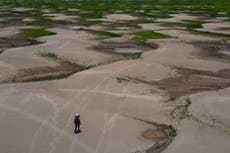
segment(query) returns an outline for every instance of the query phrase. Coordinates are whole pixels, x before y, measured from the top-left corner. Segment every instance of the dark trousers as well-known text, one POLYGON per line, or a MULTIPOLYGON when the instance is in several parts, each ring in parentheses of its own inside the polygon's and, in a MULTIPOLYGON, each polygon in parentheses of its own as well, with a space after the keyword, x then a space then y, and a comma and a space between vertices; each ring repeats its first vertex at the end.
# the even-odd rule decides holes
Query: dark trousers
POLYGON ((75 124, 75 131, 80 131, 80 124, 75 124))

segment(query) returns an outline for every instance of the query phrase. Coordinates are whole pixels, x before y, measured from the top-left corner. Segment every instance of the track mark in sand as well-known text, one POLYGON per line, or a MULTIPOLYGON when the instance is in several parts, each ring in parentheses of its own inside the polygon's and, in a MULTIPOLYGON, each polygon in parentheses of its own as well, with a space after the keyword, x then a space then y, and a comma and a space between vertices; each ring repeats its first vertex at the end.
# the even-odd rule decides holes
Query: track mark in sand
POLYGON ((54 109, 53 113, 52 117, 53 116, 51 119, 53 122, 54 123, 56 124, 58 122, 56 120, 58 116, 58 114, 57 114, 59 109, 58 106, 54 101, 54 99, 53 101, 51 97, 50 99, 47 95, 43 94, 35 94, 35 96, 42 99, 52 105, 53 109, 54 109))
POLYGON ((57 48, 57 49, 61 49, 69 45, 72 41, 70 39, 69 41, 65 41, 62 45, 57 48))
MULTIPOLYGON (((104 142, 103 140, 105 139, 107 131, 108 131, 107 123, 109 119, 108 118, 108 102, 107 95, 103 95, 104 97, 104 106, 105 108, 104 113, 105 111, 104 118, 104 124, 102 133, 100 135, 99 140, 96 147, 95 153, 98 153, 99 151, 99 150, 103 144, 104 142)), ((105 89, 107 89, 107 85, 108 87, 107 83, 105 89)))
MULTIPOLYGON (((106 81, 109 80, 110 77, 104 77, 102 81, 97 84, 95 88, 94 86, 93 90, 92 88, 91 91, 94 91, 99 87, 106 81)), ((122 69, 115 72, 114 73, 114 74, 119 73, 127 69, 136 65, 136 63, 131 65, 130 65, 122 69)), ((70 150, 69 153, 72 153, 73 151, 73 146, 75 142, 73 141, 75 140, 73 140, 70 146, 70 150)), ((88 95, 88 96, 84 96, 88 98, 86 99, 88 99, 89 95, 90 92, 87 92, 91 90, 89 90, 84 90, 86 91, 81 93, 87 93, 88 95)), ((71 122, 72 116, 72 114, 75 112, 73 112, 70 117, 68 122, 71 122)), ((79 90, 74 90, 76 89, 72 90, 71 91, 75 92, 79 90)), ((83 107, 85 108, 83 109, 85 109, 87 105, 90 105, 88 104, 83 107)), ((96 92, 91 92, 91 93, 95 93, 96 92)), ((66 89, 63 90, 66 91, 66 89)), ((78 107, 79 109, 81 108, 79 107, 78 107)), ((80 93, 82 92, 78 92, 80 93)), ((78 95, 79 97, 79 94, 78 95)))
POLYGON ((98 142, 96 148, 95 153, 99 153, 101 147, 104 147, 104 150, 106 145, 102 145, 105 143, 108 143, 108 140, 107 140, 109 137, 109 132, 113 127, 115 123, 119 116, 119 113, 114 114, 110 117, 108 117, 108 113, 106 113, 105 116, 105 123, 103 127, 103 130, 101 134, 98 142))
MULTIPOLYGON (((53 124, 57 124, 58 111, 59 111, 58 105, 51 99, 53 98, 49 98, 47 95, 43 94, 39 94, 39 93, 37 94, 29 93, 39 98, 41 98, 45 101, 52 105, 54 110, 53 113, 52 118, 48 118, 52 120, 53 124)), ((31 143, 30 152, 31 153, 33 153, 33 149, 36 142, 36 139, 42 131, 42 127, 46 124, 42 123, 39 127, 37 131, 35 132, 34 137, 31 143)), ((55 152, 53 151, 57 148, 56 147, 53 141, 49 143, 50 149, 49 153, 55 152)), ((54 134, 55 140, 56 143, 59 140, 58 135, 57 133, 55 136, 54 134)))
MULTIPOLYGON (((80 111, 81 109, 81 111, 85 109, 86 108, 86 104, 84 100, 83 100, 79 103, 81 104, 75 105, 75 106, 69 118, 67 123, 73 122, 72 121, 73 117, 72 114, 73 116, 75 112, 76 114, 76 111, 80 111), (81 107, 81 105, 84 105, 84 107, 81 107)), ((73 103, 77 98, 78 97, 82 95, 83 94, 79 92, 77 95, 76 94, 68 104, 69 106, 69 104, 73 104, 73 103)), ((105 80, 106 79, 103 80, 100 82, 94 87, 91 89, 93 90, 99 87, 105 80)), ((84 96, 85 100, 87 100, 89 96, 84 96)))
POLYGON ((75 142, 79 144, 79 148, 80 147, 86 151, 86 152, 90 153, 94 152, 94 149, 93 149, 86 144, 81 142, 82 141, 80 141, 75 137, 66 132, 65 132, 56 126, 52 124, 48 121, 44 119, 42 119, 38 117, 33 115, 34 114, 29 113, 17 108, 3 104, 0 104, 0 107, 6 109, 10 110, 23 115, 27 117, 29 119, 33 120, 33 121, 41 123, 45 125, 51 129, 55 132, 59 134, 59 135, 63 137, 63 136, 70 139, 74 140, 75 142))
MULTIPOLYGON (((90 90, 83 90, 87 92, 82 92, 85 93, 90 94, 86 91, 94 91, 99 87, 106 81, 110 78, 108 77, 109 78, 105 77, 104 77, 102 81, 101 80, 98 84, 97 83, 95 87, 94 87, 90 90)), ((133 64, 131 65, 130 65, 123 69, 116 72, 114 73, 118 73, 128 68, 136 65, 137 64, 133 64)), ((72 89, 74 90, 62 89, 65 91, 71 91, 75 92, 79 90, 72 89)), ((79 96, 79 93, 78 95, 74 96, 73 100, 74 102, 75 98, 79 96)), ((70 122, 72 118, 72 116, 70 116, 69 121, 70 122)), ((74 112, 73 111, 71 115, 73 115, 74 112)), ((88 97, 90 96, 86 96, 84 97, 88 97)), ((71 104, 71 103, 72 102, 68 103, 71 104)), ((84 102, 80 103, 83 104, 83 103, 84 102)), ((60 90, 62 90, 61 88, 60 90)))
POLYGON ((210 116, 203 115, 201 116, 207 118, 207 119, 212 121, 213 122, 205 121, 205 120, 198 118, 200 117, 193 114, 192 116, 191 114, 191 119, 202 125, 204 126, 202 127, 207 126, 213 128, 215 128, 225 133, 230 136, 230 128, 229 126, 225 124, 220 121, 217 120, 217 119, 210 116))
POLYGON ((73 92, 86 93, 86 94, 89 93, 101 94, 117 97, 121 97, 121 98, 123 97, 136 99, 147 100, 155 100, 155 97, 154 97, 150 95, 142 95, 128 94, 118 93, 110 92, 99 90, 92 90, 76 89, 59 89, 61 90, 71 92, 73 92))
MULTIPOLYGON (((105 97, 105 103, 106 107, 105 118, 103 130, 100 137, 99 141, 96 148, 96 153, 97 153, 102 150, 99 149, 103 146, 108 146, 105 144, 108 144, 110 139, 109 138, 111 137, 111 133, 110 131, 114 126, 116 121, 119 117, 120 116, 120 112, 119 111, 121 107, 124 103, 120 104, 120 107, 118 109, 118 113, 113 114, 109 119, 108 116, 108 99, 107 101, 108 96, 106 94, 105 97), (104 145, 102 144, 105 143, 104 145)), ((126 86, 123 90, 123 92, 126 92, 128 90, 126 86)), ((126 98, 125 96, 123 102, 126 102, 126 98)), ((103 152, 106 153, 106 149, 105 147, 103 152)))
POLYGON ((30 146, 29 153, 33 153, 33 151, 36 141, 36 139, 40 132, 42 128, 45 124, 43 123, 41 123, 37 130, 35 132, 32 140, 30 146))
MULTIPOLYGON (((66 128, 68 124, 69 125, 68 123, 71 123, 71 121, 73 118, 72 114, 73 115, 75 113, 77 112, 75 111, 80 111, 81 109, 81 113, 85 108, 86 110, 87 105, 91 104, 89 103, 91 102, 85 103, 86 100, 88 100, 89 96, 90 95, 86 96, 85 97, 85 101, 83 101, 79 104, 81 105, 75 105, 75 106, 72 113, 71 113, 66 126, 66 128), (82 105, 83 105, 83 107, 79 106, 82 105)), ((92 88, 92 90, 96 89, 102 85, 100 84, 104 84, 102 83, 108 79, 104 78, 101 82, 99 82, 96 86, 92 88)), ((73 148, 75 143, 75 140, 73 140, 70 146, 70 148, 69 153, 72 153, 73 152, 73 148)), ((81 95, 80 93, 76 95, 73 99, 73 100, 77 97, 81 95)))

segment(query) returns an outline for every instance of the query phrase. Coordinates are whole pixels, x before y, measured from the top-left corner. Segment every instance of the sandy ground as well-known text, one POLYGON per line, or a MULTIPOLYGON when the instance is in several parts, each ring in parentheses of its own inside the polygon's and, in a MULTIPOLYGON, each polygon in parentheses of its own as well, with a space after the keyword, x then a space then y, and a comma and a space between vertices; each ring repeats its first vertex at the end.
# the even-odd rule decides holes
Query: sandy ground
MULTIPOLYGON (((158 49, 144 52, 140 58, 135 60, 126 60, 99 66, 77 73, 66 79, 50 81, 23 83, 0 84, 0 149, 6 153, 37 153, 46 152, 61 153, 65 152, 70 153, 77 152, 81 153, 94 152, 99 153, 104 152, 113 153, 122 152, 127 153, 142 152, 154 145, 157 141, 144 139, 141 134, 148 129, 156 129, 156 126, 140 120, 160 123, 171 124, 179 131, 173 142, 162 152, 167 153, 182 153, 186 152, 193 153, 201 152, 220 153, 227 153, 230 148, 229 124, 230 125, 228 106, 230 88, 217 91, 199 93, 188 96, 192 103, 189 108, 190 116, 181 121, 173 122, 170 115, 178 106, 174 103, 169 101, 170 97, 166 90, 161 89, 154 85, 144 82, 159 81, 166 78, 177 77, 181 75, 173 68, 175 67, 214 72, 230 68, 230 62, 195 56, 202 50, 189 42, 194 41, 220 40, 223 38, 197 35, 181 30, 166 30, 158 29, 159 32, 171 35, 176 38, 157 40, 148 40, 159 45, 158 49), (82 122, 82 133, 75 135, 73 131, 73 117, 75 113, 80 113, 82 122), (143 82, 127 81, 119 82, 118 77, 143 79, 143 82)), ((11 75, 24 68, 33 68, 47 66, 58 66, 55 62, 36 56, 37 52, 53 52, 71 61, 85 65, 99 64, 111 55, 96 51, 91 48, 98 43, 94 37, 84 32, 55 28, 50 30, 58 33, 57 35, 40 38, 45 44, 8 49, 0 55, 0 69, 1 79, 11 75)), ((114 21, 122 18, 122 16, 111 14, 108 19, 114 21)), ((144 27, 151 29, 151 25, 144 25, 144 27)), ((125 19, 132 19, 126 15, 125 19)))
POLYGON ((0 37, 7 37, 15 35, 20 32, 18 28, 19 27, 3 27, 5 28, 1 28, 0 31, 0 37))
POLYGON ((160 25, 162 23, 151 23, 153 24, 149 23, 151 24, 139 24, 139 27, 140 25, 142 29, 147 30, 165 30, 170 29, 168 27, 164 27, 160 25))
POLYGON ((20 31, 20 29, 32 28, 36 28, 37 27, 29 26, 16 26, 18 27, 14 26, 10 26, 8 27, 4 27, 0 28, 0 37, 8 37, 13 36, 19 33, 20 31))
POLYGON ((228 107, 229 109, 229 102, 230 98, 229 94, 230 90, 229 88, 222 90, 213 92, 209 92, 196 94, 190 96, 192 103, 189 108, 190 114, 191 112, 192 117, 191 119, 187 119, 182 122, 180 126, 180 131, 176 139, 163 153, 181 153, 185 151, 190 153, 191 152, 206 152, 213 153, 220 152, 225 153, 229 152, 229 144, 230 146, 229 135, 230 130, 229 125, 230 121, 228 107))
POLYGON ((217 33, 230 34, 230 23, 228 22, 221 22, 219 23, 209 23, 203 24, 203 28, 199 29, 196 29, 200 31, 205 31, 217 33))
POLYGON ((191 32, 182 30, 157 30, 159 31, 155 31, 163 34, 169 35, 176 38, 180 39, 182 41, 192 42, 195 41, 215 41, 220 40, 220 39, 216 37, 212 37, 203 35, 193 34, 191 32))
POLYGON ((110 15, 106 15, 105 17, 107 20, 108 21, 113 22, 121 20, 135 20, 138 18, 133 16, 132 16, 128 14, 108 14, 110 15))
POLYGON ((21 21, 26 22, 36 21, 34 20, 36 19, 31 18, 25 18, 21 21))
POLYGON ((174 23, 184 22, 181 20, 192 20, 200 18, 197 16, 193 16, 186 14, 171 14, 172 18, 161 19, 157 19, 156 21, 161 22, 176 22, 174 23))
POLYGON ((32 8, 28 8, 20 7, 16 7, 12 9, 14 10, 12 11, 23 12, 32 11, 36 9, 32 8))
MULTIPOLYGON (((107 27, 106 25, 100 26, 102 25, 97 25, 93 26, 90 26, 89 29, 95 30, 99 30, 106 31, 119 34, 123 34, 123 37, 128 35, 124 35, 127 34, 131 33, 137 30, 135 29, 137 28, 130 27, 130 29, 120 29, 116 29, 116 27, 107 27)), ((124 28, 123 26, 116 26, 119 28, 119 27, 124 28)))
POLYGON ((151 86, 147 87, 146 85, 138 84, 120 84, 112 77, 120 72, 125 71, 130 67, 135 66, 132 64, 124 67, 122 69, 104 70, 106 66, 100 68, 79 73, 66 80, 38 83, 6 85, 2 85, 0 90, 11 89, 10 92, 1 92, 1 104, 2 114, 1 118, 5 120, 16 120, 20 122, 17 126, 16 122, 3 122, 1 129, 1 135, 10 139, 0 143, 6 152, 39 152, 43 151, 64 152, 71 152, 75 151, 86 152, 100 152, 104 151, 111 152, 133 152, 137 150, 142 150, 151 146, 154 142, 142 139, 140 134, 147 129, 154 129, 154 126, 133 119, 130 117, 137 117, 141 118, 145 116, 150 120, 153 116, 156 118, 161 116, 162 120, 169 110, 164 107, 165 111, 157 109, 164 104, 159 102, 165 99, 158 94, 154 94, 150 93, 150 89, 155 90, 151 86), (76 111, 82 115, 82 134, 74 135, 73 130, 72 116, 76 111), (19 133, 13 128, 21 129, 24 124, 27 128, 19 133), (18 138, 25 134, 27 137, 20 138, 22 143, 16 143, 18 138), (16 93, 16 100, 6 98, 16 93), (27 147, 21 147, 26 145, 31 144, 27 147))
POLYGON ((59 13, 54 14, 56 13, 47 13, 42 15, 47 16, 51 19, 54 20, 61 20, 72 21, 77 19, 78 17, 79 16, 67 15, 59 13))
POLYGON ((57 35, 46 37, 40 38, 40 40, 47 43, 38 45, 23 47, 9 49, 4 51, 0 57, 1 61, 0 68, 1 66, 0 79, 2 81, 11 76, 17 74, 19 70, 33 68, 35 69, 41 67, 51 67, 60 65, 54 62, 55 61, 50 61, 37 55, 41 52, 50 52, 55 53, 63 58, 81 65, 87 66, 96 64, 103 63, 105 59, 110 58, 110 55, 107 55, 100 52, 91 51, 90 47, 97 44, 97 42, 92 40, 87 40, 94 37, 88 34, 83 32, 79 32, 71 30, 59 29, 48 29, 58 33, 57 35), (20 51, 20 55, 16 54, 20 51))

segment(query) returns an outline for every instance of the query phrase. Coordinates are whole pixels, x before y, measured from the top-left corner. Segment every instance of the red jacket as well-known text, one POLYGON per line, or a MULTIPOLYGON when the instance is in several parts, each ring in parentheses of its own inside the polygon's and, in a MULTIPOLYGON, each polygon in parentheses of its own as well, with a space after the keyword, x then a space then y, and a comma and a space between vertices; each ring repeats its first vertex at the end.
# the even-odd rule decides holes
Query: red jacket
POLYGON ((77 124, 81 124, 80 118, 78 117, 74 119, 74 123, 77 124))

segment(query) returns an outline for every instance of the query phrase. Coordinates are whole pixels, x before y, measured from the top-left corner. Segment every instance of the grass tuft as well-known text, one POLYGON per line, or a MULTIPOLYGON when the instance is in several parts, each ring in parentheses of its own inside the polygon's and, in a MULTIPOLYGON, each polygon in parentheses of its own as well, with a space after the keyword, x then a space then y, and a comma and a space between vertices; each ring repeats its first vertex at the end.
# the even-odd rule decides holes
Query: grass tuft
POLYGON ((128 59, 136 59, 141 58, 139 57, 143 54, 141 52, 139 53, 130 53, 127 55, 128 59))
POLYGON ((49 59, 57 61, 59 60, 59 58, 55 53, 47 52, 42 52, 38 54, 42 57, 50 58, 49 59))
POLYGON ((109 58, 107 58, 100 64, 98 65, 109 64, 113 63, 123 60, 130 60, 137 59, 141 57, 142 53, 128 53, 130 54, 123 55, 119 55, 113 56, 109 58))
POLYGON ((18 34, 19 36, 27 38, 29 37, 30 38, 35 38, 45 36, 54 35, 57 33, 49 31, 45 29, 41 29, 43 28, 39 29, 22 29, 22 32, 18 34))
POLYGON ((84 29, 80 29, 82 30, 90 33, 93 34, 99 35, 107 37, 121 37, 122 35, 123 34, 118 34, 106 31, 98 30, 84 29))
POLYGON ((194 29, 191 29, 189 30, 195 34, 202 34, 206 35, 219 36, 226 37, 230 37, 230 34, 220 33, 206 31, 202 31, 194 29))
POLYGON ((72 72, 60 73, 62 74, 51 75, 43 77, 36 78, 29 80, 32 81, 48 81, 52 80, 63 79, 67 78, 77 72, 79 71, 70 71, 72 72))
POLYGON ((146 30, 148 31, 142 31, 134 33, 134 34, 137 36, 133 37, 133 42, 138 45, 142 45, 146 46, 147 45, 146 41, 149 39, 160 39, 171 38, 171 36, 155 32, 151 30, 146 30))
POLYGON ((187 23, 187 26, 186 24, 187 29, 191 30, 192 29, 204 28, 203 27, 202 25, 207 22, 203 21, 204 20, 181 20, 187 23))
POLYGON ((116 77, 117 82, 119 83, 126 82, 130 82, 130 80, 126 78, 120 77, 116 77))

